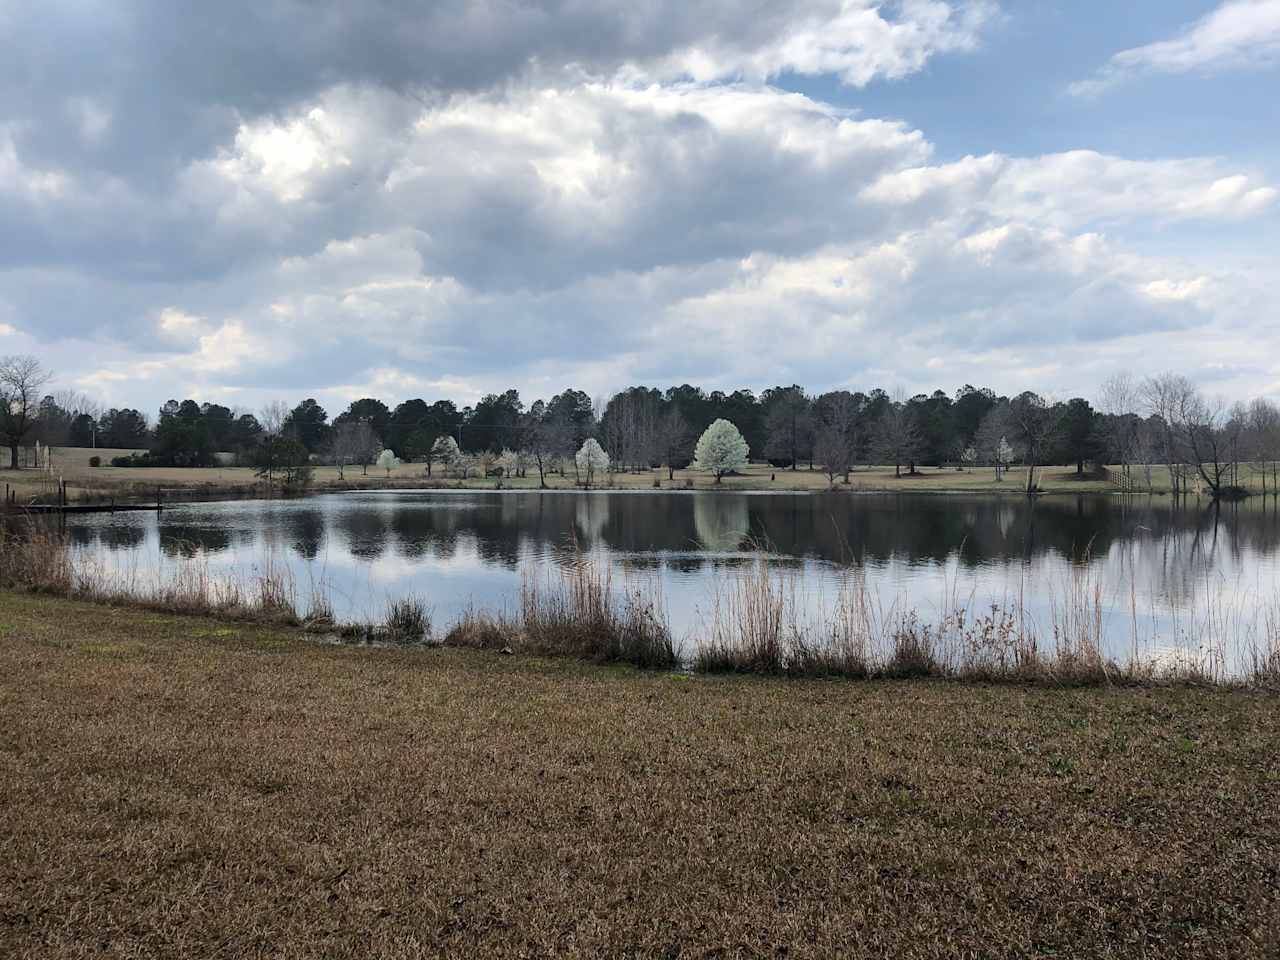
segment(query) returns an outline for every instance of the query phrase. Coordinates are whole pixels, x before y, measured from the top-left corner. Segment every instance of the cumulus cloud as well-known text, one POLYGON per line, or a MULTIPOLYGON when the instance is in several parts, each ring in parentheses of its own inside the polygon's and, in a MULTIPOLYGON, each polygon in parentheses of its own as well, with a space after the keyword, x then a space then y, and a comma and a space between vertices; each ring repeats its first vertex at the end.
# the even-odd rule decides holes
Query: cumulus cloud
POLYGON ((1071 84, 1068 91, 1077 96, 1096 95, 1134 76, 1147 73, 1175 74, 1209 70, 1238 69, 1255 69, 1273 65, 1280 57, 1280 0, 1227 0, 1207 15, 1185 28, 1179 37, 1117 52, 1094 77, 1071 84))
MULTIPOLYGON (((794 93, 757 85, 583 83, 570 88, 519 87, 497 93, 457 94, 426 103, 383 90, 340 85, 282 115, 242 123, 224 145, 187 166, 178 195, 152 215, 167 223, 176 208, 206 228, 201 241, 238 251, 216 283, 154 291, 166 305, 147 314, 166 336, 151 346, 162 358, 107 360, 87 381, 117 390, 159 383, 179 369, 204 391, 239 396, 267 384, 282 392, 448 391, 463 400, 509 384, 558 390, 567 381, 601 393, 632 379, 762 385, 772 379, 824 384, 893 370, 980 376, 958 358, 1044 373, 1061 347, 1202 323, 1213 308, 1204 271, 1130 255, 1097 231, 1136 220, 1239 219, 1263 211, 1275 194, 1257 175, 1233 173, 1221 160, 1132 161, 1086 151, 1022 159, 995 154, 935 165, 924 133, 899 122, 865 118, 794 93), (951 366, 939 367, 938 346, 947 345, 951 366)), ((73 338, 91 329, 73 314, 62 333, 73 338)), ((145 273, 127 288, 141 298, 149 288, 145 273)), ((128 320, 112 330, 122 344, 132 337, 128 320)))
POLYGON ((764 81, 789 71, 801 75, 836 75, 847 84, 862 87, 878 77, 899 79, 921 70, 930 57, 947 51, 972 50, 997 10, 994 2, 947 3, 936 0, 903 0, 900 18, 886 17, 884 4, 858 0, 844 0, 838 3, 812 3, 784 19, 778 32, 761 37, 716 32, 649 63, 631 64, 622 72, 629 76, 689 78, 700 81, 742 77, 764 81))
POLYGON ((863 190, 864 198, 888 206, 925 206, 936 211, 941 204, 953 209, 979 207, 995 213, 1051 223, 1066 230, 1092 224, 1147 218, 1166 221, 1189 219, 1234 221, 1256 215, 1274 204, 1278 191, 1256 175, 1230 172, 1219 159, 1206 158, 1136 161, 1084 149, 1032 158, 1013 158, 995 154, 965 158, 952 163, 890 172, 863 190))

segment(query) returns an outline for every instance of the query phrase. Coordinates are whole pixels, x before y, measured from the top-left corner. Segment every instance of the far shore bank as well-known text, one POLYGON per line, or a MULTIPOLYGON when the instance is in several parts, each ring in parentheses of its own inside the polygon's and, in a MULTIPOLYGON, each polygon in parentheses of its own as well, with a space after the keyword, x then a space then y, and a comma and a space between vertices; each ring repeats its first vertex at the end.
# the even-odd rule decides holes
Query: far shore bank
MULTIPOLYGON (((311 483, 305 489, 288 491, 269 485, 250 467, 177 468, 89 466, 91 456, 106 464, 122 451, 74 449, 56 451, 52 470, 0 470, 0 481, 17 503, 57 503, 61 484, 65 484, 67 502, 81 503, 180 501, 248 498, 330 492, 421 489, 481 491, 518 490, 593 491, 691 491, 805 493, 900 493, 950 495, 1026 496, 1026 467, 1010 467, 998 481, 991 468, 921 467, 913 474, 878 465, 857 467, 845 477, 829 478, 823 471, 802 466, 796 470, 756 463, 718 483, 710 474, 696 470, 617 472, 587 488, 577 483, 572 473, 546 475, 544 487, 532 467, 524 476, 497 478, 442 476, 438 467, 429 476, 423 463, 403 464, 387 471, 374 468, 315 466, 311 483)), ((1127 482, 1119 468, 1079 474, 1074 465, 1053 465, 1036 468, 1037 494, 1044 496, 1081 494, 1170 495, 1171 489, 1167 468, 1153 467, 1149 485, 1143 472, 1133 468, 1127 482)), ((1242 470, 1242 484, 1256 493, 1263 492, 1255 477, 1242 470)))

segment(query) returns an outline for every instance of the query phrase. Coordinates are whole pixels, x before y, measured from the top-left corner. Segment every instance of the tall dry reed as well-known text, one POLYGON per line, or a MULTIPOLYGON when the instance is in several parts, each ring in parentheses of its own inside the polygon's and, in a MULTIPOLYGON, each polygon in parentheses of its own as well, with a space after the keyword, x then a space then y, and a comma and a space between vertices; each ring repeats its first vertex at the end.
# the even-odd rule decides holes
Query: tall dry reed
POLYGON ((517 640, 523 648, 538 653, 573 656, 597 662, 628 662, 644 668, 669 668, 679 662, 657 586, 624 585, 622 590, 614 590, 611 571, 598 565, 585 555, 578 552, 569 564, 543 576, 526 575, 521 592, 521 629, 517 640))

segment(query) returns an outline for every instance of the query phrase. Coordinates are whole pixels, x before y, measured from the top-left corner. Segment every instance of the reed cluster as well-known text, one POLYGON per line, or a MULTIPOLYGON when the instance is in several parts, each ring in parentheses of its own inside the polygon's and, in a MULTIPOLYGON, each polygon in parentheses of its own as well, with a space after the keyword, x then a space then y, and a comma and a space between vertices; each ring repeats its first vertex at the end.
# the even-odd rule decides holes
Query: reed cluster
MULTIPOLYGON (((802 571, 779 566, 763 554, 743 570, 718 582, 691 659, 696 670, 708 673, 751 673, 795 677, 837 677, 851 679, 891 679, 934 678, 983 682, 1039 682, 1063 685, 1189 683, 1280 685, 1280 602, 1251 598, 1233 607, 1210 592, 1199 615, 1153 654, 1142 654, 1136 635, 1130 657, 1108 656, 1104 643, 1108 602, 1096 571, 1087 564, 1078 565, 1051 600, 1047 621, 1032 616, 1019 593, 980 604, 974 595, 963 596, 953 583, 933 617, 899 602, 885 603, 882 594, 869 587, 861 571, 851 571, 831 604, 814 595, 802 571), (1223 647, 1225 637, 1233 637, 1247 653, 1243 662, 1229 663, 1223 647)), ((1137 630, 1136 600, 1131 612, 1137 630)))
POLYGON ((518 638, 523 648, 535 653, 570 656, 597 662, 627 662, 643 668, 670 668, 678 665, 678 657, 657 589, 627 584, 620 590, 613 589, 612 574, 578 552, 566 567, 559 567, 544 577, 526 576, 521 593, 521 630, 518 638))
POLYGON ((622 662, 649 669, 671 669, 680 663, 657 589, 629 584, 619 590, 614 587, 611 574, 580 553, 567 564, 539 577, 530 574, 523 580, 518 615, 468 608, 444 636, 444 645, 496 651, 576 658, 599 663, 622 662))
POLYGON ((25 530, 0 532, 0 586, 101 602, 170 612, 286 624, 301 624, 304 620, 297 614, 296 589, 287 566, 267 561, 260 569, 249 575, 218 575, 207 564, 193 561, 179 564, 162 574, 145 575, 135 571, 111 570, 77 555, 64 539, 35 523, 25 530))

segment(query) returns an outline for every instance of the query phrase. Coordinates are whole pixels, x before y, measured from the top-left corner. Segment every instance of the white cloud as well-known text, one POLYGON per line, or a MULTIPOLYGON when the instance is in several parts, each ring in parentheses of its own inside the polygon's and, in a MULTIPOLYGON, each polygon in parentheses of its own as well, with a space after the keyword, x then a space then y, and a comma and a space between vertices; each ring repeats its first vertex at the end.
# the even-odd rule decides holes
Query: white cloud
POLYGON ((412 230, 427 273, 505 287, 554 288, 576 275, 749 254, 753 248, 814 246, 825 232, 846 229, 857 201, 855 188, 881 173, 926 161, 931 150, 921 133, 899 122, 860 118, 803 96, 755 86, 589 84, 571 88, 518 88, 498 94, 456 96, 426 105, 388 93, 338 87, 293 115, 242 126, 231 146, 191 166, 181 178, 183 195, 242 252, 257 247, 314 249, 315 238, 412 230), (766 192, 743 187, 748 179, 769 184, 766 192))
POLYGON ((739 77, 764 81, 788 72, 811 76, 831 73, 847 84, 862 88, 876 78, 899 79, 922 69, 930 58, 940 53, 974 50, 984 29, 998 11, 995 2, 944 3, 937 0, 904 0, 898 6, 898 18, 887 16, 887 6, 876 0, 841 0, 835 3, 816 0, 786 19, 780 31, 762 38, 736 36, 733 32, 716 33, 649 63, 633 65, 623 71, 623 76, 708 81, 739 77))
POLYGON ((1205 291, 1209 284, 1209 278, 1202 276, 1183 280, 1175 280, 1163 278, 1145 283, 1140 288, 1147 297, 1159 301, 1183 301, 1192 300, 1205 291))
POLYGON ((0 125, 0 194, 9 193, 28 198, 55 198, 65 193, 70 183, 70 177, 62 171, 49 169, 38 169, 25 165, 20 158, 12 131, 0 125))
POLYGON ((186 313, 177 307, 167 307, 160 311, 157 320, 160 334, 177 339, 194 337, 205 325, 202 318, 186 313))
POLYGON ((1026 158, 1012 158, 996 154, 966 158, 947 164, 912 168, 888 173, 861 191, 865 199, 888 206, 921 206, 935 213, 944 206, 952 210, 980 208, 996 214, 1046 222, 1067 230, 1093 223, 1130 221, 1143 218, 1165 221, 1185 219, 1234 220, 1254 215, 1272 206, 1278 191, 1254 175, 1226 173, 1222 161, 1205 158, 1138 161, 1083 150, 1026 158))
POLYGON ((214 164, 219 174, 231 183, 244 184, 255 181, 281 201, 288 203, 302 198, 310 182, 337 168, 351 167, 351 158, 347 155, 360 131, 354 112, 339 123, 320 107, 316 107, 280 125, 267 120, 241 125, 237 133, 234 148, 225 152, 214 164))
POLYGON ((1207 15, 1187 27, 1179 37, 1122 51, 1114 55, 1094 77, 1073 83, 1068 91, 1077 96, 1095 95, 1133 76, 1145 73, 1185 73, 1204 70, 1237 69, 1255 69, 1273 65, 1280 56, 1280 0, 1227 0, 1207 15))

